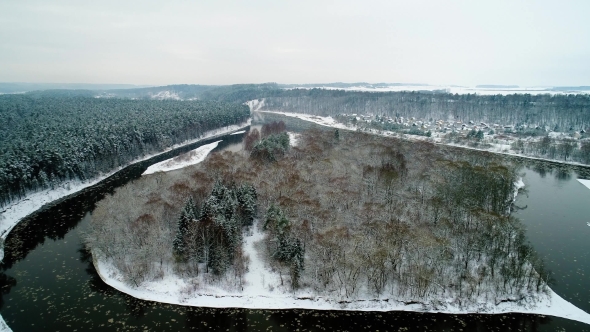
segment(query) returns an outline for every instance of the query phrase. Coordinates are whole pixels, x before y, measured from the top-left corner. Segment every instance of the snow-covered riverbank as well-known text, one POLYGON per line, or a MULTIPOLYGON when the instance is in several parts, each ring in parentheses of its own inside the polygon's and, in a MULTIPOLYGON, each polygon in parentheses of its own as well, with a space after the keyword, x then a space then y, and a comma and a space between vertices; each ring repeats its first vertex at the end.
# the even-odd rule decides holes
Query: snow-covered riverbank
POLYGON ((523 313, 555 316, 590 324, 590 315, 568 302, 552 291, 535 304, 528 303, 502 302, 498 304, 483 302, 466 307, 460 307, 453 303, 441 303, 435 306, 430 304, 414 303, 408 304, 398 300, 384 297, 380 298, 360 297, 354 300, 334 299, 314 295, 306 291, 291 292, 280 285, 280 278, 277 273, 273 273, 260 257, 255 244, 265 236, 254 226, 253 233, 244 239, 244 253, 249 256, 250 261, 243 288, 232 291, 226 287, 209 285, 196 288, 189 280, 176 276, 170 268, 159 280, 142 283, 139 287, 132 287, 125 283, 123 274, 106 261, 94 258, 94 265, 104 282, 116 289, 139 299, 189 306, 224 308, 277 309, 347 310, 352 311, 407 311, 456 314, 479 313, 491 314, 510 313, 523 313))
POLYGON ((577 179, 580 183, 589 189, 590 189, 590 180, 581 179, 577 179))

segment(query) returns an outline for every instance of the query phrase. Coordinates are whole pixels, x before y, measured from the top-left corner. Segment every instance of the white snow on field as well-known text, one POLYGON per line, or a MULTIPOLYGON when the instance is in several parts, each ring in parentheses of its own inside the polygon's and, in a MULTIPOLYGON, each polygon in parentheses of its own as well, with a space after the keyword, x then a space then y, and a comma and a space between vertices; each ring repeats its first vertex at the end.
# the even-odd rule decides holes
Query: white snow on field
POLYGON ((246 132, 245 130, 240 130, 242 131, 238 131, 230 134, 231 135, 235 135, 242 134, 246 132))
POLYGON ((167 91, 161 91, 155 94, 150 94, 150 98, 152 99, 161 100, 165 100, 169 99, 174 100, 181 100, 180 96, 175 92, 169 91, 165 90, 167 91))
POLYGON ((269 113, 280 114, 286 116, 298 118, 307 121, 315 123, 319 125, 330 127, 343 129, 356 130, 356 127, 348 126, 336 121, 331 117, 326 117, 314 115, 297 113, 282 112, 276 111, 258 111, 264 113, 269 113))
POLYGON ((327 298, 315 295, 306 290, 291 292, 281 285, 280 277, 267 267, 257 251, 256 243, 262 240, 265 235, 254 225, 252 234, 244 239, 244 252, 250 259, 243 289, 232 291, 211 285, 194 287, 190 282, 177 276, 169 269, 160 280, 142 283, 136 288, 123 282, 124 276, 109 263, 99 259, 94 259, 94 264, 101 278, 109 285, 120 291, 140 299, 180 305, 222 308, 281 309, 351 310, 358 311, 404 311, 450 313, 486 313, 490 314, 509 313, 525 313, 555 316, 590 324, 590 315, 579 309, 550 290, 549 294, 535 304, 519 304, 511 302, 503 302, 496 305, 484 301, 470 307, 461 308, 451 303, 445 303, 435 306, 428 304, 408 304, 391 298, 372 298, 364 296, 354 300, 327 298))
POLYGON ((216 148, 221 140, 215 142, 201 146, 193 150, 186 153, 173 158, 169 159, 163 161, 152 165, 147 168, 142 175, 146 175, 151 174, 158 172, 166 172, 183 168, 188 166, 197 164, 203 161, 212 150, 216 148))
POLYGON ((580 183, 589 189, 590 189, 590 180, 581 179, 577 179, 580 183))
POLYGON ((471 87, 447 85, 407 84, 409 85, 391 85, 387 86, 383 85, 375 86, 369 84, 367 85, 362 85, 346 87, 328 86, 323 86, 311 87, 307 86, 303 87, 294 87, 297 89, 311 89, 316 88, 328 90, 341 90, 350 91, 373 92, 400 92, 405 91, 428 92, 442 92, 456 94, 500 95, 527 94, 533 95, 546 94, 557 95, 580 94, 586 94, 590 93, 587 89, 574 87, 570 90, 556 90, 551 87, 517 87, 513 88, 505 87, 471 87))

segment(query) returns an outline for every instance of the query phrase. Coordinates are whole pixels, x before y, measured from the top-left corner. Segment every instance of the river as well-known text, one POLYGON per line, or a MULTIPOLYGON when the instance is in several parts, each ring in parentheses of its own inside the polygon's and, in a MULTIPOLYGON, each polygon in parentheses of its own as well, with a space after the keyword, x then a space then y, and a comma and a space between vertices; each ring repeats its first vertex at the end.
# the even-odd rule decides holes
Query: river
MULTIPOLYGON (((232 331, 319 331, 324 330, 357 331, 419 331, 430 330, 439 331, 470 330, 487 331, 552 331, 563 329, 570 331, 590 330, 590 326, 564 319, 521 314, 485 315, 458 315, 393 312, 385 313, 300 310, 260 310, 195 308, 138 300, 115 290, 103 283, 93 267, 89 253, 83 247, 80 240, 96 202, 120 186, 138 177, 150 165, 210 142, 204 141, 131 166, 72 198, 59 202, 32 215, 15 227, 6 240, 4 261, 0 268, 0 313, 13 331, 98 331, 127 330, 172 331, 191 330, 232 331)), ((564 298, 586 311, 590 311, 590 286, 587 279, 590 274, 589 243, 590 190, 581 185, 573 172, 523 169, 528 192, 519 196, 516 205, 522 208, 515 212, 527 229, 527 237, 551 270, 555 272, 553 289, 564 298)), ((225 136, 215 151, 229 150, 236 151, 243 135, 225 136)))

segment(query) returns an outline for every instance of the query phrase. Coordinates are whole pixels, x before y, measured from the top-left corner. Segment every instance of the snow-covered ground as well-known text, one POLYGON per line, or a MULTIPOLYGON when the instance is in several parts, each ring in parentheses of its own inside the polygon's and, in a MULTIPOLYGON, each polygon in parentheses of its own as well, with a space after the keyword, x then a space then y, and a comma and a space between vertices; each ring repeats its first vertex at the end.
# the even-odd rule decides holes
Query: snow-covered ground
POLYGON ((2 317, 0 315, 0 332, 12 332, 12 329, 10 329, 2 317))
POLYGON ((295 133, 291 132, 287 132, 288 136, 289 136, 290 146, 297 146, 299 142, 300 136, 300 134, 295 133))
MULTIPOLYGON (((553 87, 516 87, 512 88, 508 87, 472 87, 449 85, 432 85, 420 84, 392 85, 386 86, 382 85, 376 86, 370 84, 366 85, 362 85, 346 87, 329 86, 329 85, 315 87, 328 90, 341 90, 350 91, 373 92, 399 92, 404 91, 429 92, 440 91, 453 94, 467 94, 490 95, 532 94, 530 95, 547 94, 557 95, 572 94, 588 94, 590 91, 578 88, 573 88, 569 90, 560 90, 553 87)), ((310 89, 315 88, 308 86, 295 88, 299 89, 310 89)))
POLYGON ((590 324, 590 315, 566 301, 550 289, 550 294, 534 305, 503 302, 497 305, 485 302, 466 308, 461 308, 451 303, 446 303, 435 306, 427 304, 408 304, 391 298, 361 298, 354 300, 334 299, 314 295, 305 290, 294 293, 281 286, 280 277, 276 272, 272 272, 262 259, 257 249, 256 243, 262 240, 264 235, 255 224, 251 235, 244 237, 244 252, 249 258, 248 271, 245 276, 246 281, 242 290, 238 289, 233 291, 211 285, 194 287, 194 283, 177 276, 169 268, 161 280, 145 282, 138 287, 133 287, 123 282, 124 278, 123 274, 106 261, 99 259, 94 259, 94 264, 100 276, 106 283, 120 291, 140 299, 180 305, 223 308, 282 309, 350 310, 359 311, 404 311, 450 313, 524 313, 546 315, 565 318, 590 324))
POLYGON ((240 130, 242 131, 238 131, 231 134, 229 135, 235 135, 242 134, 246 132, 245 130, 240 130))
POLYGON ((181 100, 180 96, 175 92, 169 91, 165 90, 167 91, 161 91, 155 94, 151 94, 150 92, 150 97, 151 99, 162 100, 169 100, 167 99, 174 100, 181 100))
POLYGON ((590 189, 590 180, 580 179, 577 180, 583 185, 589 189, 590 189))
POLYGON ((158 172, 166 172, 179 169, 202 162, 213 149, 215 149, 222 140, 220 140, 215 142, 201 146, 193 150, 186 153, 173 158, 168 159, 158 163, 152 165, 147 168, 142 175, 146 175, 151 174, 158 172))

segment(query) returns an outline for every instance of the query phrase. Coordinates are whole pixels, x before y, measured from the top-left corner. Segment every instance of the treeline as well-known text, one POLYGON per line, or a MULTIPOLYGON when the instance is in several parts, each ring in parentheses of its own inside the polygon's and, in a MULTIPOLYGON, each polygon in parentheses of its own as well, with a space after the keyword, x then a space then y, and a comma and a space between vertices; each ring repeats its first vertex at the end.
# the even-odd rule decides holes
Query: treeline
POLYGON ((488 95, 411 92, 363 92, 317 89, 293 89, 276 91, 258 96, 264 99, 263 109, 305 113, 326 116, 333 116, 344 113, 348 114, 357 113, 409 118, 413 117, 428 120, 449 120, 472 121, 510 125, 526 125, 546 127, 554 131, 585 130, 590 127, 590 95, 534 95, 524 94, 502 95, 488 95))
POLYGON ((188 139, 198 138, 206 131, 242 122, 250 116, 247 106, 213 101, 163 101, 110 99, 31 94, 33 95, 0 95, 0 189, 0 206, 23 197, 29 192, 51 187, 65 180, 78 179, 87 179, 125 164, 141 156, 159 151, 188 139))

